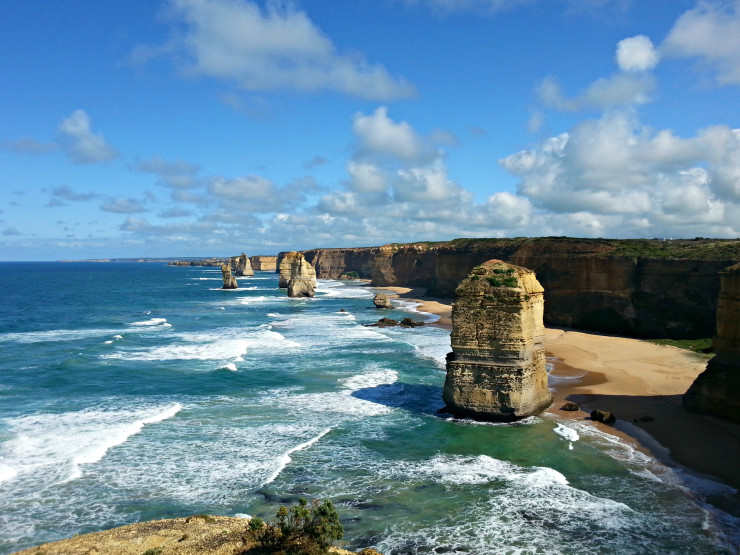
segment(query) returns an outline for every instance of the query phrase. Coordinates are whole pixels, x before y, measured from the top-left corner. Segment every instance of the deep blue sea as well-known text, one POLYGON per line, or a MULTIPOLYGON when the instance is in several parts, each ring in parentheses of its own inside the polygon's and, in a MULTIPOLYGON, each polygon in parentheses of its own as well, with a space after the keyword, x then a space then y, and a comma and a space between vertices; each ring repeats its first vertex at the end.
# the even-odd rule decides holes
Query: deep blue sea
MULTIPOLYGON (((386 554, 463 553, 470 555, 548 553, 724 553, 737 544, 739 521, 705 503, 704 496, 729 489, 663 465, 589 423, 544 415, 512 425, 480 424, 439 414, 449 331, 432 326, 410 329, 364 327, 381 316, 371 303, 375 291, 362 283, 320 280, 315 299, 289 299, 272 272, 239 279, 239 290, 222 291, 220 269, 137 263, 0 263, 0 553, 5 554, 40 543, 139 521, 203 513, 272 517, 280 504, 294 503, 298 497, 333 500, 342 516, 348 548, 371 546, 386 554)), ((435 320, 409 304, 384 316, 435 320)))

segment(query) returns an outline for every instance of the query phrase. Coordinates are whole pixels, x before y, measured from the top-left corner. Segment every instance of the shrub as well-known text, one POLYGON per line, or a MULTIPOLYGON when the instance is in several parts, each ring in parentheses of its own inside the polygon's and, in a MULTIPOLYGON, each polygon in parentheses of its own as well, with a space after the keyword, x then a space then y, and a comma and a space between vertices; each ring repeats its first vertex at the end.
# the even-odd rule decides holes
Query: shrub
POLYGON ((251 518, 249 525, 250 533, 259 544, 269 553, 284 553, 288 555, 316 555, 325 554, 334 541, 343 538, 343 528, 339 520, 338 514, 331 501, 325 500, 322 504, 315 501, 309 506, 305 498, 299 498, 299 504, 289 509, 282 505, 276 514, 277 523, 264 523, 260 518, 251 518))

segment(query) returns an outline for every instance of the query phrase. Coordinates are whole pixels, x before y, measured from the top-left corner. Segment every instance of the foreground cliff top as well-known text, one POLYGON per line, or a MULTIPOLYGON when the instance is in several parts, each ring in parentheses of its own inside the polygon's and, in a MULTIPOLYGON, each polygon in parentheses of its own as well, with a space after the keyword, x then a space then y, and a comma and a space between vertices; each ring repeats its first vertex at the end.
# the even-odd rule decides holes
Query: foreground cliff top
MULTIPOLYGON (((147 552, 163 555, 236 555, 251 547, 244 537, 248 527, 248 519, 230 517, 199 515, 185 518, 151 521, 133 524, 104 531, 81 535, 17 552, 15 555, 88 555, 92 554, 141 555, 147 552)), ((330 552, 339 555, 351 555, 351 552, 333 547, 330 552)))

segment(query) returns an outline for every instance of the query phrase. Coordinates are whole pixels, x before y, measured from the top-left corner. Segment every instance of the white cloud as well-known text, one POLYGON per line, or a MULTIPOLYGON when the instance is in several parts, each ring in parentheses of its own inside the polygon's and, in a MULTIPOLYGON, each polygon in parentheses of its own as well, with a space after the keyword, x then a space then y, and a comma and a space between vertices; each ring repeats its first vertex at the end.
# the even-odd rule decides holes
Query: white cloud
POLYGON ((725 1, 721 2, 704 0, 699 2, 697 7, 686 12, 677 20, 661 47, 667 55, 698 58, 716 71, 719 84, 740 84, 740 0, 725 1))
POLYGON ((408 123, 404 121, 397 123, 389 117, 387 107, 381 106, 374 111, 372 115, 366 115, 361 112, 356 113, 353 118, 353 130, 359 141, 362 150, 366 153, 387 155, 408 162, 418 162, 435 155, 434 150, 414 130, 408 123))
POLYGON ((196 177, 201 169, 198 165, 182 161, 168 162, 160 156, 155 156, 147 160, 138 162, 135 167, 139 170, 147 173, 151 173, 160 177, 159 184, 174 188, 189 189, 201 185, 201 181, 196 177))
POLYGON ((69 116, 61 121, 58 127, 57 136, 57 143, 72 160, 79 164, 87 164, 112 160, 118 156, 115 150, 107 144, 102 134, 92 132, 91 127, 91 119, 84 110, 78 109, 69 116))
POLYGON ((568 98, 564 95, 558 81, 552 77, 545 78, 538 87, 537 92, 545 107, 563 111, 577 111, 587 109, 597 109, 602 110, 617 107, 621 107, 648 103, 655 88, 655 80, 652 75, 644 73, 634 73, 618 73, 608 78, 598 78, 576 97, 568 98))
POLYGON ((570 232, 591 230, 609 236, 666 236, 686 236, 693 230, 709 225, 718 233, 740 234, 740 222, 729 219, 740 201, 740 131, 721 126, 706 128, 690 138, 679 137, 669 130, 656 131, 643 126, 631 112, 609 112, 599 119, 580 123, 571 132, 547 140, 537 149, 519 152, 501 160, 502 166, 521 178, 518 189, 519 196, 526 198, 543 214, 568 216, 563 222, 570 222, 570 232))
POLYGON ((58 145, 54 143, 42 143, 31 138, 23 137, 16 140, 3 142, 3 146, 8 149, 18 153, 42 154, 54 151, 58 148, 58 145))
POLYGON ((403 202, 409 202, 421 205, 443 203, 447 207, 470 203, 473 196, 470 192, 464 190, 448 178, 447 169, 440 159, 429 165, 399 170, 393 186, 395 200, 403 202))
POLYGON ((620 69, 624 71, 640 71, 652 69, 658 64, 660 58, 651 41, 647 36, 642 35, 638 35, 633 37, 624 39, 617 44, 616 60, 620 69))
POLYGON ((185 28, 173 46, 165 51, 174 49, 185 53, 189 61, 188 69, 191 73, 234 81, 244 89, 252 91, 285 89, 308 92, 331 90, 367 99, 384 100, 414 96, 414 87, 404 80, 392 77, 382 65, 369 63, 357 55, 342 55, 307 15, 289 2, 270 1, 263 10, 256 2, 245 0, 171 0, 172 10, 176 18, 185 23, 185 28))
POLYGON ((382 170, 373 164, 354 161, 351 159, 347 166, 347 170, 350 175, 349 187, 354 191, 362 193, 383 193, 388 187, 388 178, 382 170))

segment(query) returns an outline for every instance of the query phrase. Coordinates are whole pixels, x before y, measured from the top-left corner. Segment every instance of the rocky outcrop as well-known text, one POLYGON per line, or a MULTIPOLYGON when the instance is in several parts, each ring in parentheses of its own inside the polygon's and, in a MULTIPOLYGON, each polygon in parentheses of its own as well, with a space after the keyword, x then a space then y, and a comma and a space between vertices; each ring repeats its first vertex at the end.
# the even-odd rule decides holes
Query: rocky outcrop
POLYGON ((543 342, 544 331, 543 316, 543 289, 532 271, 497 260, 492 260, 474 268, 469 276, 459 284, 452 314, 453 328, 451 334, 452 351, 447 358, 447 375, 443 390, 443 397, 448 411, 454 414, 483 420, 514 421, 540 412, 550 405, 552 397, 548 389, 543 342))
POLYGON ((265 256, 259 255, 250 257, 250 261, 252 269, 256 271, 276 271, 277 267, 277 256, 265 256))
POLYGON ((254 272, 250 264, 250 260, 244 252, 238 257, 233 257, 231 260, 231 268, 235 276, 253 276, 254 272))
POLYGON ((721 286, 717 310, 717 335, 713 343, 713 350, 716 354, 709 362, 705 371, 698 376, 683 398, 683 406, 690 411, 706 414, 740 423, 740 263, 720 272, 721 286))
MULTIPOLYGON (((197 515, 192 517, 142 522, 93 533, 78 535, 71 538, 37 546, 16 553, 16 555, 140 555, 150 553, 186 555, 234 555, 251 552, 251 548, 258 548, 248 533, 248 519, 221 516, 197 515)), ((351 555, 352 552, 332 547, 327 552, 339 555, 351 555)))
POLYGON ((225 264, 221 266, 223 282, 222 289, 234 289, 239 288, 235 277, 232 275, 230 266, 225 264))
POLYGON ((491 259, 500 259, 509 263, 532 269, 545 289, 545 324, 550 325, 644 337, 698 338, 714 336, 716 304, 719 293, 719 271, 740 260, 740 240, 696 239, 690 240, 617 240, 550 237, 546 238, 483 239, 459 239, 447 242, 396 244, 379 247, 337 249, 317 249, 304 251, 305 258, 316 267, 317 277, 336 279, 351 272, 377 286, 397 285, 426 288, 429 296, 452 298, 458 283, 477 265, 491 259))
POLYGON ((301 253, 294 251, 286 254, 282 259, 280 266, 279 287, 288 288, 288 297, 312 297, 314 296, 317 283, 315 271, 312 265, 307 261, 301 253))
POLYGON ((387 294, 383 293, 379 293, 373 298, 373 302, 376 308, 388 309, 392 309, 393 306, 387 294))

